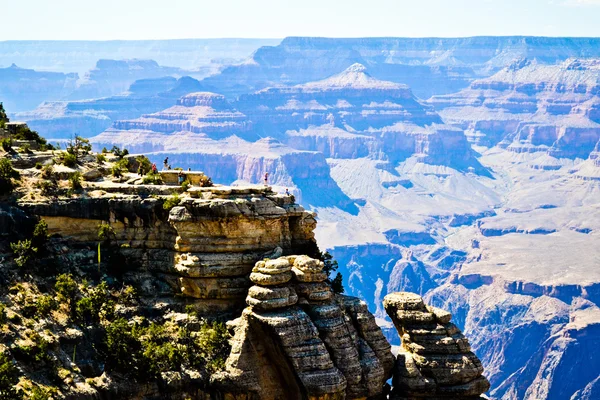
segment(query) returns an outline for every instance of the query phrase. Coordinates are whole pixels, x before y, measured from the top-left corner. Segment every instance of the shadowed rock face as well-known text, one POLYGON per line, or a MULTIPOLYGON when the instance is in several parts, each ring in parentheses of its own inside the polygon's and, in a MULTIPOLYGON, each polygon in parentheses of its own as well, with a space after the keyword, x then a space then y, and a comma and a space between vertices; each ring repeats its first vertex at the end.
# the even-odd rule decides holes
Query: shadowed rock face
POLYGON ((384 302, 384 306, 400 335, 402 341, 402 345, 398 354, 394 371, 392 399, 416 399, 420 398, 431 399, 470 399, 477 398, 489 389, 490 385, 486 378, 482 376, 483 368, 477 356, 472 352, 468 341, 456 326, 451 323, 451 314, 438 308, 426 306, 420 296, 405 291, 386 295, 384 302))

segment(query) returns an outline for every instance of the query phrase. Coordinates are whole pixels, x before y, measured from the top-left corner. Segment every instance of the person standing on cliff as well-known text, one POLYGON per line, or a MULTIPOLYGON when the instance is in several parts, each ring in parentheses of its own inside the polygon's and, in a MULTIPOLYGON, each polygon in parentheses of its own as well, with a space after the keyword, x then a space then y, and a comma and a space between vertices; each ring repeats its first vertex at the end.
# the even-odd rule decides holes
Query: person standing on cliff
POLYGON ((268 186, 268 178, 269 174, 267 171, 264 176, 264 185, 267 186, 268 186))
POLYGON ((163 162, 164 164, 164 168, 162 169, 167 169, 169 165, 168 164, 168 157, 166 157, 163 162))

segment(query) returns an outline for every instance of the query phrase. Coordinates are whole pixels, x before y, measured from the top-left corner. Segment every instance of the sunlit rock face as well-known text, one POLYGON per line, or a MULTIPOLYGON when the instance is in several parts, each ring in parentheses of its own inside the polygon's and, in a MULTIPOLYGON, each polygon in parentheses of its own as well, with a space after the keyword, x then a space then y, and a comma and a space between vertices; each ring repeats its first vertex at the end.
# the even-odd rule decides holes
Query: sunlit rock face
POLYGON ((535 61, 523 60, 517 61, 490 77, 472 82, 469 88, 455 94, 432 97, 428 102, 438 110, 446 121, 467 130, 467 134, 471 141, 489 146, 500 145, 514 152, 547 152, 553 157, 586 158, 600 139, 600 129, 598 111, 600 104, 600 61, 593 59, 570 59, 555 65, 544 65, 535 61))
POLYGON ((490 388, 489 382, 483 375, 483 367, 479 359, 471 350, 468 340, 451 321, 452 315, 441 309, 425 305, 422 298, 417 294, 405 292, 399 292, 386 295, 383 304, 402 340, 402 345, 398 353, 394 370, 393 387, 390 399, 416 399, 420 398, 435 399, 477 399, 490 388))
POLYGON ((248 291, 247 307, 238 319, 230 323, 235 332, 232 345, 232 351, 227 361, 225 372, 213 377, 213 383, 224 392, 235 393, 252 393, 263 399, 351 399, 378 398, 385 394, 394 361, 390 346, 364 303, 356 298, 334 295, 326 281, 326 276, 323 272, 323 262, 304 256, 295 255, 257 262, 249 276, 254 284, 248 291))
POLYGON ((96 247, 98 227, 102 222, 110 222, 115 234, 113 246, 126 245, 126 256, 136 260, 139 268, 131 270, 123 263, 121 273, 127 273, 138 283, 145 296, 182 296, 200 311, 210 313, 238 311, 243 304, 250 283, 248 277, 255 262, 278 247, 283 254, 300 253, 315 255, 317 250, 313 232, 316 224, 313 214, 294 203, 291 196, 276 195, 267 188, 234 188, 218 187, 205 190, 200 198, 190 198, 168 212, 163 209, 161 198, 143 198, 139 195, 111 194, 97 198, 52 202, 34 202, 21 204, 23 208, 47 221, 50 233, 96 247))

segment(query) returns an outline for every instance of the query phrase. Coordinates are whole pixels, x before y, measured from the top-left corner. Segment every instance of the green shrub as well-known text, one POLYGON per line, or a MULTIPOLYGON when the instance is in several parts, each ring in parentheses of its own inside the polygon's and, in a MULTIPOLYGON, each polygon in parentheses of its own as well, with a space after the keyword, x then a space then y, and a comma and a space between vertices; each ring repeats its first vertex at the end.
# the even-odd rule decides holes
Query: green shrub
POLYGON ((0 355, 0 399, 7 400, 14 400, 23 398, 21 394, 19 394, 15 388, 17 383, 19 382, 19 371, 11 359, 6 353, 2 352, 0 355))
POLYGON ((31 154, 32 152, 29 145, 27 144, 26 144, 20 147, 20 153, 25 154, 31 154))
POLYGON ((218 322, 204 322, 201 326, 200 330, 195 341, 195 351, 202 361, 209 372, 213 373, 223 369, 227 358, 231 349, 229 343, 230 335, 224 323, 218 322))
POLYGON ((56 174, 55 174, 53 165, 50 164, 45 166, 42 169, 42 175, 41 175, 43 179, 55 181, 56 179, 56 174))
POLYGON ((4 303, 0 302, 0 324, 2 324, 6 323, 7 318, 5 312, 6 306, 4 303))
POLYGON ((5 152, 12 152, 12 142, 11 138, 5 138, 0 140, 0 144, 2 148, 5 152))
POLYGON ((39 189, 40 189, 42 195, 45 196, 50 196, 55 194, 58 187, 56 183, 52 181, 48 180, 42 180, 35 183, 35 187, 39 189))
POLYGON ((130 305, 134 305, 137 301, 137 296, 138 298, 137 292, 133 286, 128 285, 123 288, 119 297, 119 300, 122 304, 132 306, 130 305))
POLYGON ((188 190, 191 185, 191 183, 187 178, 183 183, 182 181, 181 187, 184 192, 188 190))
POLYGON ((34 332, 29 336, 34 344, 30 346, 17 346, 15 350, 15 356, 18 358, 22 358, 28 361, 38 363, 43 363, 48 365, 52 365, 52 359, 49 353, 49 344, 47 340, 40 336, 38 332, 34 332))
POLYGON ((343 280, 342 274, 337 271, 339 267, 338 263, 328 251, 321 253, 320 259, 324 262, 324 266, 323 271, 328 276, 327 281, 331 287, 334 293, 338 293, 339 294, 344 293, 343 280), (333 279, 331 279, 331 276, 334 272, 338 272, 333 279))
POLYGON ((36 162, 35 167, 35 169, 40 170, 41 170, 43 166, 40 162, 36 162))
POLYGON ((67 152, 62 154, 62 163, 66 166, 71 168, 76 166, 77 164, 77 159, 76 155, 72 153, 67 152))
POLYGON ((192 305, 186 305, 185 310, 186 313, 191 317, 197 317, 198 314, 196 308, 192 305))
POLYGON ((163 204, 163 208, 164 210, 169 211, 180 203, 180 198, 176 193, 165 200, 163 204))
POLYGON ((141 344, 133 334, 132 329, 124 318, 120 318, 110 323, 106 328, 106 332, 104 344, 106 352, 105 356, 106 362, 106 366, 109 371, 114 370, 121 372, 135 374, 140 361, 141 349, 141 344))
POLYGON ((78 292, 78 286, 76 282, 71 274, 62 274, 57 277, 55 285, 55 290, 58 296, 59 300, 66 302, 70 304, 73 303, 76 296, 78 292))
POLYGON ((12 181, 20 179, 20 175, 17 171, 12 168, 12 163, 8 160, 3 157, 0 161, 0 195, 9 194, 16 188, 16 184, 12 181))
POLYGON ((163 183, 161 177, 159 173, 154 173, 150 172, 145 176, 144 177, 142 181, 143 184, 150 184, 159 185, 163 183))
POLYGON ((113 177, 119 178, 123 176, 123 172, 121 168, 118 165, 114 164, 111 169, 111 173, 113 177))
POLYGON ((31 258, 37 253, 38 249, 32 246, 32 241, 28 239, 23 240, 19 240, 18 242, 10 244, 12 250, 16 257, 14 262, 21 268, 26 266, 31 258))
POLYGON ((138 173, 142 175, 144 175, 150 172, 152 168, 152 164, 150 160, 144 155, 139 155, 141 156, 136 157, 136 161, 139 165, 138 169, 138 173))
POLYGON ((38 317, 44 317, 49 315, 51 311, 56 310, 58 305, 56 301, 52 296, 48 295, 40 295, 36 300, 35 304, 38 317))
POLYGON ((102 163, 106 162, 106 157, 102 154, 98 154, 97 153, 96 158, 97 163, 102 163))
POLYGON ((81 172, 77 171, 72 174, 71 174, 69 178, 70 188, 74 191, 78 191, 82 189, 81 178, 82 180, 81 172))
POLYGON ((101 223, 98 227, 98 239, 105 241, 107 241, 115 237, 115 232, 111 225, 107 223, 101 223))
POLYGON ((97 323, 100 321, 102 311, 107 311, 107 306, 110 310, 111 305, 109 292, 107 283, 103 281, 102 283, 95 287, 88 290, 87 296, 80 299, 76 304, 76 314, 79 321, 88 323, 92 322, 97 323))
POLYGON ((45 389, 39 386, 34 386, 28 398, 32 400, 48 400, 53 398, 54 393, 55 395, 56 389, 52 390, 53 389, 45 389))
POLYGON ((33 232, 32 243, 33 246, 39 249, 46 244, 49 237, 48 228, 48 224, 44 219, 40 219, 40 221, 36 225, 33 232))

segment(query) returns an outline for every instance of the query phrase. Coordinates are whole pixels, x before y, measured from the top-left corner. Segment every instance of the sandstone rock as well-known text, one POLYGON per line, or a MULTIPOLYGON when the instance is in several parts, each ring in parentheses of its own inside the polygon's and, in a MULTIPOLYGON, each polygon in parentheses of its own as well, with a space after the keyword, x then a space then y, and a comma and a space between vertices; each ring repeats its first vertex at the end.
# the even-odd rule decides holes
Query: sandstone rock
POLYGON ((298 297, 293 288, 289 287, 269 288, 257 286, 253 286, 249 289, 246 301, 248 305, 257 310, 270 310, 290 306, 296 304, 298 297))
POLYGON ((86 181, 94 181, 100 179, 103 175, 103 173, 98 169, 92 169, 88 171, 87 171, 82 174, 83 179, 86 181))
POLYGON ((415 294, 402 292, 387 295, 384 300, 385 308, 401 336, 402 344, 394 369, 392 399, 426 398, 431 399, 445 398, 460 399, 468 399, 477 397, 488 390, 490 386, 486 378, 482 376, 483 372, 482 364, 475 354, 471 352, 468 341, 456 326, 450 322, 451 314, 435 307, 426 306, 421 297, 415 294))
POLYGON ((257 262, 250 277, 257 284, 249 289, 246 301, 250 307, 244 310, 241 319, 230 325, 235 331, 232 351, 226 363, 226 372, 217 376, 215 384, 224 385, 227 391, 238 392, 244 388, 257 394, 260 398, 358 399, 382 396, 386 380, 390 377, 393 360, 389 345, 365 305, 357 299, 343 296, 334 298, 331 288, 324 282, 300 282, 276 285, 253 278, 275 277, 290 273, 291 268, 296 271, 318 274, 322 273, 323 263, 305 256, 287 256, 276 259, 257 262))
MULTIPOLYGON (((127 250, 121 250, 132 259, 139 260, 141 271, 136 271, 136 278, 140 284, 141 294, 148 296, 178 294, 191 299, 195 308, 209 312, 238 311, 244 307, 244 301, 252 281, 248 279, 255 264, 268 251, 278 248, 284 253, 317 253, 313 232, 315 225, 314 215, 299 207, 286 208, 283 197, 261 186, 199 188, 205 194, 217 193, 215 199, 187 198, 167 214, 162 207, 162 199, 142 196, 139 188, 127 184, 127 194, 113 193, 95 194, 86 198, 21 202, 20 207, 29 213, 44 218, 48 224, 50 233, 55 234, 96 247, 98 224, 109 222, 115 232, 114 245, 128 244, 127 250)), ((251 275, 257 282, 272 285, 284 284, 292 279, 291 263, 286 260, 266 260, 251 275)), ((10 227, 14 218, 0 210, 0 220, 7 220, 6 226, 10 227)))

